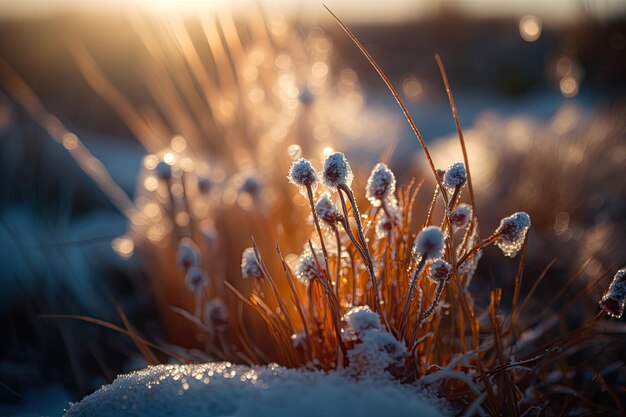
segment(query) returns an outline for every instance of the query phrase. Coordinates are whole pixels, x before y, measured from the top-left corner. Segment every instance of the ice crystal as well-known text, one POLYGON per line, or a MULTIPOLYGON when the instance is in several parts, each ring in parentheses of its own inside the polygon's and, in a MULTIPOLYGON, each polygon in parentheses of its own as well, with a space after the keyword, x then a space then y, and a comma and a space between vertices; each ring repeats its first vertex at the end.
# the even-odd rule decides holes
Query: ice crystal
POLYGON ((367 183, 366 192, 366 196, 367 198, 373 206, 378 207, 391 196, 392 198, 396 188, 396 181, 393 172, 383 163, 378 163, 373 169, 367 183))
POLYGON ((527 233, 531 225, 530 217, 524 212, 518 212, 501 220, 500 224, 496 231, 498 235, 495 242, 497 246, 501 249, 505 256, 513 258, 517 255, 523 244, 527 233))
POLYGON ((335 152, 327 157, 324 162, 322 177, 324 184, 333 189, 337 188, 339 186, 344 185, 350 188, 353 178, 353 174, 349 164, 344 154, 340 152, 335 152))

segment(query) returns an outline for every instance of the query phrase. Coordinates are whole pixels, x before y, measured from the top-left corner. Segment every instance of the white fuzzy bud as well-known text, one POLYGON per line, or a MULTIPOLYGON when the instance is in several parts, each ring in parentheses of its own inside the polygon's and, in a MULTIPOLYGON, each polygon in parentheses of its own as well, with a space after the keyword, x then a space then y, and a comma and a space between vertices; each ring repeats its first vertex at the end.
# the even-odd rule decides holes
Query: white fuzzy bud
POLYGON ((467 175, 465 167, 462 162, 456 162, 449 166, 445 173, 443 177, 443 183, 444 187, 452 190, 458 187, 462 187, 467 181, 467 175))
POLYGON ((415 255, 424 256, 430 259, 434 259, 442 257, 445 246, 445 236, 439 227, 435 226, 428 226, 420 231, 414 242, 413 250, 415 255))
POLYGON ((187 288, 190 292, 197 292, 201 291, 208 282, 208 277, 200 267, 196 265, 192 265, 187 271, 185 277, 185 284, 187 288))
POLYGON ((523 245, 527 233, 531 225, 530 216, 524 212, 518 212, 501 220, 499 227, 494 231, 498 234, 495 243, 507 257, 514 258, 523 245))
POLYGON ((390 197, 394 194, 396 187, 396 181, 393 172, 383 163, 378 163, 373 169, 368 180, 366 190, 366 196, 367 198, 373 206, 378 207, 390 197))
POLYGON ((326 192, 319 197, 315 207, 315 211, 318 217, 323 221, 328 224, 335 224, 342 220, 342 214, 337 208, 332 201, 329 194, 326 192))
POLYGON ((461 203, 455 208, 450 215, 450 221, 455 229, 460 229, 466 227, 468 224, 472 214, 472 210, 471 206, 465 203, 461 203))
POLYGON ((200 264, 200 251, 198 247, 193 240, 187 237, 184 237, 179 241, 177 253, 176 257, 177 263, 182 269, 186 270, 192 266, 196 266, 200 264))
POLYGON ((611 316, 617 318, 621 318, 624 312, 626 301, 626 268, 621 268, 615 275, 611 284, 599 303, 600 307, 611 316))
POLYGON ((303 187, 312 187, 316 186, 317 182, 317 174, 310 161, 303 158, 301 158, 293 162, 290 169, 288 177, 289 181, 298 186, 303 187))
POLYGON ((241 268, 242 274, 243 279, 259 279, 263 277, 263 273, 259 264, 257 260, 256 255, 253 248, 246 248, 242 254, 241 268))
POLYGON ((353 174, 349 164, 344 154, 340 152, 335 152, 327 157, 324 162, 322 177, 324 184, 333 189, 337 188, 339 186, 344 185, 350 188, 353 178, 353 174))
POLYGON ((320 275, 319 267, 321 266, 324 261, 321 252, 315 248, 315 255, 311 252, 309 248, 306 248, 299 257, 299 261, 297 266, 296 275, 297 279, 303 284, 308 285, 310 281, 314 279, 320 275))
POLYGON ((428 274, 428 278, 435 283, 439 283, 448 279, 452 270, 452 266, 447 262, 441 259, 437 259, 430 263, 430 268, 428 274))

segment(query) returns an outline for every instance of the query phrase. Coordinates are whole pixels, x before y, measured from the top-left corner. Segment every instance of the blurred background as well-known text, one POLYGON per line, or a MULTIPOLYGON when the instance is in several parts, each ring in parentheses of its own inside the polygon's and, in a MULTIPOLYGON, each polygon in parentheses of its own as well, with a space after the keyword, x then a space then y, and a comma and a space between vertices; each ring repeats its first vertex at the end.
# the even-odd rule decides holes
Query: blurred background
MULTIPOLYGON (((261 70, 292 68, 279 59, 284 56, 305 74, 335 75, 321 87, 305 75, 295 94, 299 107, 286 113, 295 120, 306 115, 312 145, 301 131, 285 136, 273 130, 274 142, 312 152, 330 144, 346 153, 362 179, 384 151, 394 148, 391 165, 402 184, 427 173, 424 157, 389 92, 368 63, 319 3, 280 0, 255 2, 143 1, 0 1, 0 11, 0 279, 0 415, 58 415, 68 401, 80 399, 119 373, 145 365, 128 337, 87 323, 40 317, 50 313, 79 314, 120 324, 116 304, 149 339, 166 343, 172 332, 163 329, 149 269, 135 251, 130 236, 127 219, 67 152, 74 147, 57 143, 16 98, 33 99, 16 85, 16 75, 30 87, 46 109, 79 137, 130 199, 141 196, 147 155, 161 152, 174 134, 183 134, 190 144, 199 143, 214 122, 221 127, 202 146, 195 145, 197 158, 210 158, 217 165, 230 153, 226 144, 241 139, 228 133, 239 124, 194 113, 191 100, 180 110, 167 110, 174 97, 187 95, 181 77, 168 97, 159 96, 160 76, 194 68, 183 40, 195 46, 203 70, 210 75, 221 72, 217 61, 203 61, 211 19, 219 20, 224 40, 231 22, 250 64, 261 70), (162 45, 166 55, 170 35, 187 59, 177 68, 171 52, 162 75, 156 51, 162 45), (259 48, 250 16, 261 17, 276 54, 259 48), (128 116, 134 108, 156 132, 168 132, 148 141, 128 116), (314 120, 307 109, 312 98, 318 103, 314 120), (182 120, 187 110, 192 116, 178 126, 169 111, 182 120), (276 57, 269 67, 263 67, 263 54, 276 57), (291 36, 303 40, 298 45, 284 43, 291 36), (202 127, 195 143, 193 125, 202 127)), ((503 216, 520 209, 529 212, 533 222, 526 276, 530 284, 552 260, 547 295, 575 277, 572 293, 625 264, 626 224, 626 2, 616 0, 580 1, 354 1, 329 1, 325 4, 349 25, 397 87, 442 168, 460 157, 455 127, 433 53, 439 53, 445 64, 467 141, 478 200, 476 209, 484 230, 492 230, 503 216)), ((487 250, 474 283, 480 301, 481 285, 511 287, 503 277, 513 278, 516 265, 487 250)), ((274 123, 275 118, 262 114, 243 131, 274 123)), ((251 137, 249 146, 259 159, 264 138, 251 137)), ((266 98, 281 79, 268 78, 266 98)), ((424 212, 431 195, 427 190, 418 209, 424 212)), ((202 90, 202 80, 186 84, 192 90, 202 90)), ((263 166, 235 163, 239 171, 263 166)), ((245 208, 245 199, 230 203, 245 208)), ((235 175, 223 168, 225 179, 235 175)), ((231 261, 237 272, 239 257, 231 261)), ((289 163, 286 151, 278 156, 289 163)))

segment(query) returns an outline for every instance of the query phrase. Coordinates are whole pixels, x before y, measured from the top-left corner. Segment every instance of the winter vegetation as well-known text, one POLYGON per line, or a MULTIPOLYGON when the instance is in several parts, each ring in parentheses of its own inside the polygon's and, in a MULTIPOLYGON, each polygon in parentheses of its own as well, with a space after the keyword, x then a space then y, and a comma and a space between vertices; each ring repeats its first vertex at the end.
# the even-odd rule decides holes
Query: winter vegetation
MULTIPOLYGON (((535 212, 542 226, 541 201, 518 197, 514 208, 502 199, 502 190, 485 179, 502 166, 476 166, 473 146, 491 147, 489 138, 474 142, 461 125, 450 82, 440 56, 435 58, 458 132, 454 138, 429 146, 399 93, 376 60, 350 29, 329 10, 331 16, 383 81, 409 125, 420 151, 419 169, 408 173, 392 170, 392 146, 373 164, 341 147, 336 138, 354 134, 354 124, 362 124, 360 134, 367 135, 385 115, 369 116, 356 73, 333 62, 333 40, 318 29, 304 34, 288 23, 257 16, 240 22, 227 15, 199 21, 209 49, 194 44, 184 23, 167 22, 155 27, 140 19, 135 22, 151 71, 143 82, 157 105, 152 110, 130 101, 85 48, 74 44, 74 57, 88 83, 116 112, 149 153, 142 160, 135 196, 131 200, 76 134, 46 110, 28 85, 6 64, 0 70, 8 92, 68 152, 126 218, 127 232, 113 240, 112 248, 120 257, 137 259, 147 277, 144 289, 153 301, 162 331, 162 339, 151 339, 117 307, 123 325, 83 315, 53 314, 46 319, 84 321, 103 326, 130 339, 148 367, 118 376, 111 383, 67 407, 65 416, 253 416, 328 415, 391 416, 606 415, 624 411, 623 392, 626 376, 622 355, 624 328, 621 321, 626 301, 626 270, 617 265, 595 273, 594 280, 566 301, 539 294, 552 265, 535 253, 535 212), (474 279, 480 264, 509 265, 488 286, 474 279), (528 265, 543 272, 528 283, 528 265)), ((573 194, 572 179, 559 173, 550 178, 551 186, 573 194)), ((530 187, 522 179, 508 186, 517 194, 530 187)), ((570 282, 579 281, 592 258, 570 282)), ((611 255, 610 260, 624 263, 623 254, 611 255)))

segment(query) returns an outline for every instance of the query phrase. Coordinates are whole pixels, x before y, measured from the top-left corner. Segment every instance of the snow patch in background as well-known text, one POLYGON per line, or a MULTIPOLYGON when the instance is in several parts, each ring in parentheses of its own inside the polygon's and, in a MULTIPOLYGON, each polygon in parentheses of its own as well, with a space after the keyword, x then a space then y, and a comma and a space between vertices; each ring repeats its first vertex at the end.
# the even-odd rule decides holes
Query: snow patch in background
POLYGON ((338 372, 325 374, 321 372, 308 372, 271 365, 264 367, 250 367, 221 362, 195 365, 160 365, 120 376, 110 385, 104 387, 70 407, 65 417, 91 416, 96 417, 120 416, 202 416, 267 417, 292 416, 304 417, 323 416, 416 416, 429 417, 453 415, 446 402, 415 386, 403 385, 383 377, 355 381, 338 372))

